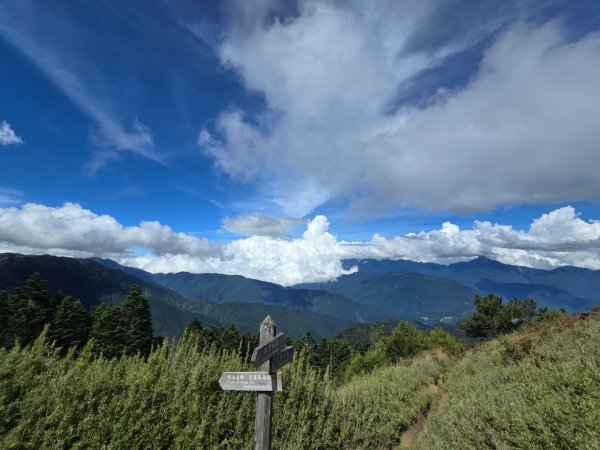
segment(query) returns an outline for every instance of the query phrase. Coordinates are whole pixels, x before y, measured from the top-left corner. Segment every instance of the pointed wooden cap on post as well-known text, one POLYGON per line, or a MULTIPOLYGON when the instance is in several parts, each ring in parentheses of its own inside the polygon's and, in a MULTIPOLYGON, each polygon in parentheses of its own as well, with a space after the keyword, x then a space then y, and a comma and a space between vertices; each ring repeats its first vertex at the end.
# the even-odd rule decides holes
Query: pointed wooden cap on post
POLYGON ((272 318, 268 315, 261 324, 260 329, 260 344, 264 344, 273 338, 276 334, 276 324, 272 318))

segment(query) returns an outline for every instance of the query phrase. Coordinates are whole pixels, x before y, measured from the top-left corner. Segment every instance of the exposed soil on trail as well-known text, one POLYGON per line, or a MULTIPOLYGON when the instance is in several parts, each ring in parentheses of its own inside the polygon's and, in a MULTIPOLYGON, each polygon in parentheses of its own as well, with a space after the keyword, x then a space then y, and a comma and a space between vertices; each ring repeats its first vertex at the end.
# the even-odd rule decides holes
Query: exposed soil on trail
MULTIPOLYGON (((449 396, 447 392, 442 391, 439 396, 436 403, 429 408, 426 412, 408 427, 401 435, 399 449, 405 448, 422 449, 427 449, 427 418, 432 409, 439 409, 444 407, 448 401, 449 396)), ((429 380, 427 386, 423 388, 424 392, 434 395, 440 391, 439 384, 443 383, 443 375, 437 384, 433 379, 429 380)))

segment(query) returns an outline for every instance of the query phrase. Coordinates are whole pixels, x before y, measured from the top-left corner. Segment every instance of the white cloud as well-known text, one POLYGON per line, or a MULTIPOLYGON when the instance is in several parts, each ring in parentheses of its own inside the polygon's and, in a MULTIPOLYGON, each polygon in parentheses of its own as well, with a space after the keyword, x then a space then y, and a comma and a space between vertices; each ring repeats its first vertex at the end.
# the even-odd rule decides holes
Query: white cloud
POLYGON ((263 94, 268 108, 253 118, 236 109, 225 110, 216 120, 215 134, 204 128, 199 143, 220 170, 243 181, 251 180, 268 184, 267 193, 275 187, 285 214, 305 214, 329 199, 353 200, 352 212, 362 214, 401 207, 471 212, 507 205, 598 199, 600 180, 595 171, 600 164, 600 134, 596 119, 600 114, 600 33, 590 33, 572 42, 558 21, 544 24, 516 23, 495 37, 476 72, 462 89, 441 91, 423 106, 399 105, 390 111, 390 104, 415 85, 415 76, 498 30, 503 20, 486 17, 470 30, 458 29, 450 36, 422 50, 422 31, 428 25, 445 2, 330 2, 311 0, 301 2, 297 15, 275 20, 272 7, 267 1, 249 11, 241 1, 232 11, 233 20, 218 51, 223 64, 237 71, 247 89, 263 94), (306 204, 300 210, 290 210, 301 201, 306 204))
POLYGON ((250 236, 261 236, 282 237, 290 235, 293 229, 306 221, 290 217, 273 217, 257 213, 242 215, 234 217, 225 217, 222 222, 222 225, 225 230, 235 233, 250 236))
POLYGON ((340 250, 335 237, 327 231, 329 224, 325 217, 317 215, 307 226, 302 238, 288 240, 261 236, 254 236, 233 241, 223 246, 220 255, 207 258, 196 258, 184 255, 168 255, 164 257, 155 257, 151 255, 140 255, 121 259, 120 262, 154 272, 175 272, 180 270, 199 273, 241 274, 247 277, 269 281, 285 285, 291 285, 307 281, 328 280, 352 271, 344 271, 340 259, 340 250))
POLYGON ((7 121, 2 121, 0 124, 0 145, 6 146, 7 145, 21 144, 23 143, 22 139, 18 136, 16 134, 7 121))
POLYGON ((73 256, 104 256, 109 257, 126 255, 130 247, 139 246, 152 249, 155 255, 162 255, 172 253, 202 256, 214 253, 214 249, 207 239, 199 239, 183 233, 176 233, 169 227, 154 221, 145 221, 136 226, 127 227, 122 225, 109 215, 98 215, 73 203, 66 203, 59 207, 50 207, 43 205, 29 203, 19 207, 0 208, 0 240, 4 251, 22 251, 28 253, 45 252, 73 256))
POLYGON ((472 229, 461 229, 453 223, 444 223, 439 229, 389 238, 376 235, 368 241, 340 241, 330 232, 327 217, 317 216, 308 223, 302 236, 294 239, 263 236, 253 236, 239 239, 217 246, 207 240, 176 232, 169 227, 156 222, 142 222, 137 226, 125 227, 109 215, 98 215, 75 204, 67 203, 55 208, 33 204, 16 207, 0 208, 0 252, 41 253, 79 257, 98 256, 111 258, 121 263, 153 272, 179 272, 236 274, 286 285, 331 280, 350 272, 343 269, 342 260, 352 258, 400 259, 447 264, 482 255, 510 264, 547 268, 570 265, 600 270, 600 221, 583 221, 572 207, 561 208, 535 219, 527 230, 518 230, 508 225, 476 221, 472 229), (135 254, 130 248, 142 246, 151 250, 149 254, 135 254))
POLYGON ((541 268, 551 268, 563 265, 572 265, 600 270, 600 221, 586 222, 579 218, 572 207, 565 207, 544 215, 534 221, 528 230, 515 230, 510 226, 485 222, 475 222, 473 229, 462 230, 453 223, 444 223, 440 229, 427 232, 412 233, 388 239, 376 234, 371 240, 364 242, 338 240, 328 230, 330 222, 323 216, 318 216, 308 223, 307 229, 301 238, 288 240, 257 236, 236 240, 224 245, 220 255, 207 258, 197 258, 185 255, 167 255, 163 257, 145 255, 123 258, 121 262, 155 272, 174 272, 180 270, 192 272, 210 272, 230 274, 239 274, 249 277, 289 285, 305 282, 332 280, 345 273, 340 261, 351 258, 406 259, 422 262, 435 262, 445 264, 467 260, 477 256, 487 256, 505 263, 541 268))

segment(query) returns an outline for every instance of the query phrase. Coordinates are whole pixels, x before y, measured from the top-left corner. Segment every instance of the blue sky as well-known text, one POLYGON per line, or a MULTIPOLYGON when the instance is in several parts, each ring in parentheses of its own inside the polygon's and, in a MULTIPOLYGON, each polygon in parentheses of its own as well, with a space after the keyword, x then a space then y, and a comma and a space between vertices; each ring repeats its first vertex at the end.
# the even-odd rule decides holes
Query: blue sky
POLYGON ((0 10, 0 250, 85 256, 106 256, 153 271, 214 271, 243 274, 286 284, 340 275, 342 257, 404 258, 450 262, 483 254, 507 262, 546 268, 570 264, 599 269, 600 133, 596 122, 600 114, 600 5, 595 1, 395 1, 201 2, 185 0, 69 1, 4 0, 0 10), (443 223, 458 227, 458 234, 450 236, 443 223), (418 245, 402 238, 415 232, 418 245))

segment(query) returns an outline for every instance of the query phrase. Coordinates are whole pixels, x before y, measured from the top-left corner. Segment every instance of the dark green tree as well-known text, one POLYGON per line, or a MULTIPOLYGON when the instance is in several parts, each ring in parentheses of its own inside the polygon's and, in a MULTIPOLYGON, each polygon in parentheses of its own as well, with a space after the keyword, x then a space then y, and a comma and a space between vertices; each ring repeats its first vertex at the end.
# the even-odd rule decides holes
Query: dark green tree
POLYGON ((259 345, 259 333, 247 333, 242 336, 241 351, 241 355, 245 361, 249 363, 253 352, 253 349, 259 345))
POLYGON ((498 336, 507 327, 506 319, 506 315, 504 311, 502 297, 492 294, 483 297, 479 295, 475 295, 474 303, 477 311, 457 326, 462 329, 471 337, 491 337, 498 336))
POLYGON ((536 302, 531 299, 526 299, 522 300, 515 298, 511 300, 505 305, 501 297, 493 294, 482 297, 476 294, 474 302, 477 311, 464 321, 459 324, 459 327, 465 331, 468 336, 489 338, 512 331, 516 329, 523 324, 546 317, 548 312, 545 308, 538 310, 536 302))
POLYGON ((11 312, 11 329, 12 333, 19 341, 22 345, 26 345, 34 341, 41 332, 46 324, 51 321, 54 309, 54 304, 48 292, 44 288, 44 281, 38 273, 34 273, 26 282, 25 286, 14 290, 10 297, 9 301, 11 312))
POLYGON ((80 301, 76 300, 69 296, 60 296, 62 297, 51 322, 48 332, 48 339, 62 349, 63 354, 67 352, 69 348, 74 346, 81 348, 87 341, 90 334, 90 319, 80 301))
POLYGON ((413 324, 402 320, 394 329, 391 335, 382 339, 383 351, 390 362, 395 363, 399 362, 403 358, 410 357, 427 348, 427 343, 425 334, 421 331, 413 324))
POLYGON ((300 353, 304 353, 306 356, 308 361, 313 365, 317 365, 317 357, 316 352, 317 342, 308 330, 303 336, 296 340, 294 344, 295 352, 300 353))
POLYGON ((450 353, 456 352, 465 345, 460 343, 449 333, 444 329, 440 327, 436 327, 430 332, 426 336, 426 344, 427 348, 441 348, 445 350, 450 353))
POLYGON ((121 312, 121 308, 111 308, 105 304, 93 306, 90 315, 92 324, 89 338, 93 339, 93 348, 95 353, 104 355, 107 359, 121 356, 125 350, 126 329, 123 324, 123 320, 121 312))
POLYGON ((221 329, 220 344, 220 349, 224 350, 233 351, 238 350, 240 346, 241 338, 235 326, 231 324, 229 327, 221 329))
POLYGON ((328 367, 330 368, 331 373, 335 375, 345 368, 345 366, 349 361, 353 353, 351 346, 345 340, 338 338, 327 338, 321 340, 317 345, 315 351, 315 362, 317 366, 324 369, 328 367))
POLYGON ((195 317, 188 323, 184 330, 184 336, 195 335, 197 335, 196 336, 200 334, 202 330, 201 322, 195 317))
POLYGON ((123 325, 126 331, 125 336, 126 354, 131 355, 137 354, 138 352, 145 356, 149 355, 152 347, 153 339, 153 332, 151 314, 149 304, 142 292, 140 286, 134 285, 130 290, 126 298, 121 307, 123 325))
POLYGON ((513 326, 517 326, 522 323, 526 323, 535 320, 538 314, 537 305, 535 301, 531 299, 527 299, 521 300, 517 298, 514 298, 507 303, 504 307, 504 313, 507 321, 510 321, 513 326))
POLYGON ((214 345, 218 347, 220 345, 221 333, 219 328, 215 327, 208 327, 202 329, 200 335, 199 345, 201 349, 205 348, 207 349, 214 345))
POLYGON ((11 345, 13 340, 12 335, 10 328, 11 322, 11 313, 8 293, 4 291, 0 291, 0 347, 7 347, 11 345))

